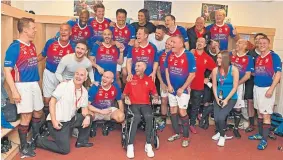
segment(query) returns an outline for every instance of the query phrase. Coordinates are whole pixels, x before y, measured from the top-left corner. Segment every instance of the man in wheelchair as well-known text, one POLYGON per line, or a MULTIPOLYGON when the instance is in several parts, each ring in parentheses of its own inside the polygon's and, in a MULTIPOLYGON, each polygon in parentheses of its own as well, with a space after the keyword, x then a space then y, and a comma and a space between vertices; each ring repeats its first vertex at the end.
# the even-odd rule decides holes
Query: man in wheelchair
POLYGON ((96 125, 95 121, 105 120, 107 121, 114 120, 119 123, 123 122, 125 117, 124 112, 124 105, 121 99, 121 92, 120 88, 117 83, 114 82, 114 75, 111 71, 108 71, 104 72, 101 80, 101 84, 97 86, 93 85, 89 90, 88 96, 89 105, 88 107, 91 114, 93 118, 93 122, 91 128, 90 137, 94 137, 96 133, 95 131, 96 127, 96 125), (117 101, 118 105, 119 108, 115 107, 115 100, 117 101))
POLYGON ((146 67, 146 62, 137 62, 135 65, 135 69, 136 73, 133 77, 131 81, 127 82, 123 94, 125 96, 125 100, 126 104, 130 105, 129 110, 133 115, 133 120, 131 123, 129 131, 129 137, 127 149, 127 158, 134 158, 134 148, 133 144, 138 126, 141 120, 141 116, 143 116, 146 123, 145 131, 146 135, 145 151, 148 157, 154 157, 154 154, 151 143, 151 137, 153 126, 153 113, 150 99, 150 95, 152 95, 154 99, 153 101, 154 103, 158 101, 158 96, 155 85, 152 79, 144 74, 146 67))

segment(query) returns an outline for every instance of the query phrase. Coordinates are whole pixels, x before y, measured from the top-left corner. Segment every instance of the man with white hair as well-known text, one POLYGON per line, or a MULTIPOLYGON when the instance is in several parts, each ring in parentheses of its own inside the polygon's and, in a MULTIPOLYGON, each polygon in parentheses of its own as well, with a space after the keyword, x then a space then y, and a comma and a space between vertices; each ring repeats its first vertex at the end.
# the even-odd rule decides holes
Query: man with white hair
POLYGON ((76 148, 85 147, 90 147, 94 145, 88 142, 89 138, 90 130, 91 116, 88 110, 88 93, 86 89, 83 84, 87 79, 88 71, 84 68, 78 68, 75 72, 73 79, 69 81, 60 83, 52 94, 52 97, 50 101, 50 113, 47 118, 48 127, 50 134, 54 140, 49 140, 48 137, 38 136, 36 140, 37 147, 45 149, 54 152, 62 154, 68 154, 70 151, 70 136, 71 128, 79 128, 79 133, 78 138, 76 144, 75 143, 76 148), (81 107, 82 113, 77 112, 81 107))

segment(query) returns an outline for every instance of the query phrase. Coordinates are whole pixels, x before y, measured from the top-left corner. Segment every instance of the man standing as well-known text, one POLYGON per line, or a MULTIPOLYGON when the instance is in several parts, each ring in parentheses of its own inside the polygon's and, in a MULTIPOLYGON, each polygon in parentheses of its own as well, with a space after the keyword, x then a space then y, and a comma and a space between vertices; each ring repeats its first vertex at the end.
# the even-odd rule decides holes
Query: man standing
POLYGON ((220 9, 218 10, 217 10, 215 15, 216 23, 214 24, 212 24, 206 27, 206 30, 210 32, 211 36, 211 39, 216 40, 218 40, 220 44, 220 50, 227 50, 228 48, 228 41, 229 35, 237 41, 239 38, 236 31, 232 25, 224 23, 224 20, 226 16, 226 12, 224 9, 220 9))
POLYGON ((236 138, 241 138, 241 136, 238 130, 239 124, 241 120, 241 108, 245 107, 244 94, 245 92, 244 83, 250 78, 251 74, 251 73, 254 69, 254 64, 253 60, 251 56, 247 55, 247 41, 243 39, 239 39, 236 44, 236 55, 231 55, 231 64, 238 68, 239 72, 239 79, 237 92, 238 98, 237 102, 233 109, 234 118, 235 124, 233 132, 236 138))
MULTIPOLYGON (((95 80, 99 82, 101 81, 102 74, 106 71, 110 71, 115 74, 114 75, 116 80, 116 76, 117 64, 120 65, 123 63, 123 56, 124 46, 122 45, 118 42, 116 42, 116 45, 111 45, 113 44, 112 37, 112 33, 110 29, 107 29, 103 31, 103 41, 100 46, 97 44, 93 46, 90 56, 90 59, 92 63, 93 68, 95 68, 95 80)), ((121 83, 120 86, 121 88, 121 83)))
POLYGON ((184 27, 176 25, 175 22, 176 18, 172 15, 167 15, 165 18, 165 24, 169 31, 168 30, 168 35, 171 36, 178 36, 178 35, 182 36, 182 37, 184 41, 185 48, 188 50, 190 48, 189 43, 189 38, 184 27))
MULTIPOLYGON (((255 76, 251 75, 249 80, 246 81, 245 86, 245 94, 244 99, 247 100, 248 113, 249 117, 249 126, 250 127, 246 128, 245 132, 252 132, 254 129, 254 119, 255 113, 253 99, 254 80, 254 77, 255 76)), ((260 55, 259 44, 259 40, 264 37, 268 37, 266 35, 262 33, 259 33, 254 36, 255 48, 251 50, 247 53, 250 56, 252 56, 254 63, 255 61, 255 59, 260 55)))
MULTIPOLYGON (((118 9, 116 12, 116 16, 117 22, 115 26, 116 27, 110 27, 111 30, 113 35, 113 40, 123 44, 125 48, 124 51, 124 57, 123 64, 117 66, 117 77, 120 77, 120 73, 122 70, 122 78, 124 85, 126 82, 127 74, 126 63, 127 59, 127 55, 129 47, 134 45, 135 37, 136 37, 135 34, 136 33, 134 27, 131 25, 126 23, 127 15, 127 14, 126 10, 122 9, 118 9)), ((120 80, 120 78, 117 78, 117 80, 120 80)))
POLYGON ((35 38, 36 31, 34 19, 28 18, 22 18, 18 20, 17 28, 19 32, 19 39, 16 40, 11 44, 6 52, 6 55, 4 65, 4 69, 6 80, 10 88, 12 93, 12 97, 17 106, 17 111, 20 116, 20 123, 18 129, 20 141, 20 148, 21 158, 30 157, 34 157, 35 153, 31 147, 27 142, 27 135, 29 128, 30 120, 32 125, 33 135, 33 139, 39 133, 39 129, 41 125, 42 110, 43 106, 42 94, 38 83, 39 79, 37 56, 36 49, 34 45, 31 41, 35 38))
POLYGON ((206 43, 207 45, 210 39, 210 35, 209 30, 208 32, 205 28, 205 21, 203 17, 198 17, 196 20, 195 25, 189 29, 187 30, 187 34, 190 39, 189 42, 190 50, 198 48, 196 47, 197 39, 201 37, 205 38, 206 43))
POLYGON ((86 68, 89 74, 89 78, 90 78, 92 84, 94 84, 95 83, 92 65, 90 61, 86 56, 86 55, 88 51, 87 45, 83 40, 82 42, 78 42, 75 49, 75 53, 69 54, 63 57, 60 62, 55 73, 56 77, 57 78, 59 82, 67 81, 72 79, 76 70, 79 68, 86 68))
POLYGON ((137 47, 131 47, 129 50, 127 58, 127 69, 128 75, 127 80, 130 81, 135 73, 135 66, 137 61, 145 62, 147 66, 145 72, 146 75, 150 77, 152 77, 153 81, 155 81, 157 69, 158 67, 158 59, 156 46, 148 42, 148 37, 149 33, 146 27, 140 27, 137 33, 137 41, 139 44, 139 46, 137 47))
POLYGON ((46 118, 49 113, 49 102, 51 98, 52 93, 55 89, 59 83, 55 75, 56 70, 59 63, 62 58, 63 57, 68 54, 73 53, 74 53, 75 49, 75 45, 71 40, 70 42, 69 38, 71 34, 71 29, 69 25, 65 23, 60 25, 60 36, 58 39, 54 38, 49 39, 45 45, 45 46, 42 52, 38 56, 38 60, 39 62, 45 59, 46 57, 46 68, 44 69, 43 76, 43 85, 44 107, 44 112, 46 116, 46 118))
POLYGON ((143 8, 144 9, 140 9, 138 13, 138 22, 135 22, 130 25, 134 26, 136 33, 138 29, 138 28, 143 27, 147 28, 149 30, 149 34, 154 33, 156 29, 156 26, 152 23, 150 21, 150 17, 149 12, 148 10, 143 8))
POLYGON ((158 25, 157 24, 155 33, 153 33, 149 34, 148 39, 148 41, 155 45, 157 49, 157 51, 161 51, 165 49, 165 44, 167 40, 170 36, 167 35, 167 28, 163 25, 158 25))
POLYGON ((173 129, 175 134, 167 139, 171 142, 180 138, 180 133, 178 116, 178 108, 182 124, 183 130, 183 135, 182 146, 186 148, 189 144, 189 131, 188 133, 189 125, 189 118, 187 114, 187 110, 190 97, 188 92, 188 88, 195 76, 196 67, 196 63, 193 54, 187 50, 183 47, 184 42, 182 36, 173 37, 172 42, 173 46, 172 47, 172 53, 168 54, 165 62, 166 74, 166 78, 168 86, 169 97, 169 101, 171 116, 171 120, 173 129))
POLYGON ((50 101, 50 113, 47 118, 48 123, 48 127, 50 134, 54 140, 49 140, 48 137, 40 136, 37 137, 36 143, 38 147, 54 152, 62 154, 68 154, 70 151, 70 135, 71 129, 75 127, 79 129, 79 133, 78 138, 76 144, 75 143, 76 148, 85 147, 90 147, 94 144, 88 142, 90 130, 91 116, 88 112, 88 93, 86 89, 83 84, 87 79, 87 72, 85 68, 79 68, 75 72, 74 77, 75 78, 69 81, 60 83, 52 94, 52 97, 50 101), (82 113, 77 113, 77 110, 81 108, 82 113))
POLYGON ((255 83, 254 90, 254 106, 256 110, 257 108, 258 114, 258 127, 259 133, 249 137, 250 140, 261 140, 257 148, 260 150, 264 150, 267 146, 267 138, 270 131, 271 120, 271 116, 273 112, 273 109, 275 101, 275 89, 281 78, 282 66, 280 57, 273 51, 269 50, 270 40, 266 37, 264 37, 259 40, 259 49, 261 53, 256 59, 255 66, 254 85, 255 83))
POLYGON ((192 51, 194 55, 196 62, 196 67, 197 69, 195 73, 195 77, 192 82, 190 86, 191 90, 190 99, 191 103, 190 122, 190 129, 192 133, 196 134, 197 132, 195 128, 197 116, 198 115, 200 106, 203 101, 204 89, 205 71, 208 70, 212 71, 216 66, 216 65, 212 58, 206 54, 205 50, 206 44, 205 38, 201 37, 197 39, 196 45, 196 49, 192 51))

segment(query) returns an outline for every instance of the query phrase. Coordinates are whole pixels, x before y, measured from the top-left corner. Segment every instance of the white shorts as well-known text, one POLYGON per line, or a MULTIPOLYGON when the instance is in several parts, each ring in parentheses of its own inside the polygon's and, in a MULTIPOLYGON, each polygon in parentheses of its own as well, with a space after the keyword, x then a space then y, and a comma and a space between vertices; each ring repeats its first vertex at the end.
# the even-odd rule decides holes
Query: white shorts
POLYGON ((177 106, 181 109, 186 109, 188 108, 188 104, 190 99, 190 95, 188 94, 183 93, 181 96, 181 97, 176 96, 178 95, 174 96, 173 94, 168 93, 169 103, 170 107, 174 107, 177 106))
POLYGON ((117 67, 117 71, 121 72, 122 68, 125 68, 127 63, 127 57, 124 57, 123 64, 121 65, 118 64, 117 67))
POLYGON ((44 107, 43 102, 42 94, 39 86, 38 82, 18 82, 20 83, 15 83, 17 89, 21 97, 21 101, 20 103, 16 103, 17 109, 18 114, 23 113, 32 113, 35 109, 35 111, 39 111, 44 107))
POLYGON ((58 79, 56 78, 55 73, 53 73, 46 69, 44 69, 43 76, 43 81, 42 85, 43 89, 43 96, 49 98, 51 97, 53 92, 56 88, 59 83, 58 79))
POLYGON ((103 120, 107 120, 107 121, 111 120, 111 116, 113 112, 117 110, 119 108, 114 107, 111 107, 112 112, 110 114, 106 115, 101 114, 97 113, 94 114, 94 117, 93 121, 103 120))
POLYGON ((238 86, 237 90, 237 94, 238 98, 235 106, 233 107, 239 109, 240 108, 244 108, 245 107, 245 103, 244 99, 245 89, 244 84, 242 84, 238 86))
POLYGON ((271 98, 269 98, 265 97, 266 91, 271 87, 262 87, 254 86, 254 91, 253 89, 254 97, 254 108, 258 110, 262 114, 272 114, 275 102, 275 95, 276 91, 275 90, 271 98))
POLYGON ((164 98, 168 97, 168 91, 166 90, 165 92, 160 86, 160 93, 162 98, 164 98))

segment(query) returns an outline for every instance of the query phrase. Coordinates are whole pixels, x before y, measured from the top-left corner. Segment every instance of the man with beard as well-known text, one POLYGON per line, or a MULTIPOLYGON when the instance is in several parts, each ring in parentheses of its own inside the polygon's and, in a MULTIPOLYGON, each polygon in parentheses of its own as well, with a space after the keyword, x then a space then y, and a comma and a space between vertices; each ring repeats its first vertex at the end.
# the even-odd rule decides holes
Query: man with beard
POLYGON ((157 49, 157 51, 161 51, 165 49, 165 44, 167 40, 170 36, 167 35, 167 30, 165 26, 163 25, 158 25, 157 24, 155 33, 153 33, 149 34, 148 39, 148 41, 155 45, 157 49))
POLYGON ((76 144, 75 143, 76 148, 85 147, 92 147, 93 143, 88 142, 90 130, 91 116, 88 110, 88 93, 86 89, 83 84, 87 79, 88 71, 84 68, 77 68, 74 74, 74 78, 69 81, 60 83, 52 94, 52 97, 50 101, 50 113, 47 118, 48 127, 50 134, 54 140, 49 140, 48 137, 42 136, 38 136, 36 141, 37 147, 45 149, 54 152, 62 154, 68 154, 70 151, 70 145, 71 141, 70 134, 72 128, 79 128, 79 133, 78 138, 76 144), (82 113, 77 112, 81 107, 82 113))
MULTIPOLYGON (((110 71, 115 75, 114 79, 115 81, 116 77, 117 64, 120 65, 123 63, 123 56, 124 46, 118 42, 116 42, 116 45, 113 45, 112 37, 112 33, 110 29, 107 29, 103 31, 103 42, 99 45, 97 44, 93 46, 90 56, 90 59, 92 63, 93 68, 95 68, 95 80, 99 82, 101 81, 102 74, 106 71, 110 71)), ((119 84, 120 86, 121 88, 121 84, 119 84)))
POLYGON ((75 45, 74 42, 70 41, 69 38, 71 34, 71 27, 67 24, 65 23, 60 25, 60 36, 58 39, 54 38, 49 39, 45 45, 45 46, 42 52, 38 56, 38 60, 39 62, 45 59, 46 57, 46 68, 44 69, 43 76, 43 85, 44 107, 44 112, 46 116, 46 118, 49 113, 49 102, 51 98, 52 93, 55 89, 59 83, 55 75, 56 70, 59 63, 62 58, 63 57, 68 54, 73 53, 74 53, 75 49, 75 45))
POLYGON ((60 62, 55 73, 56 77, 57 78, 59 82, 67 81, 72 79, 76 70, 79 68, 83 68, 87 69, 89 76, 90 79, 92 84, 95 84, 94 76, 93 71, 92 65, 90 61, 86 56, 88 50, 86 42, 82 41, 80 42, 78 42, 75 49, 75 53, 69 54, 63 57, 60 62))

